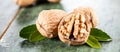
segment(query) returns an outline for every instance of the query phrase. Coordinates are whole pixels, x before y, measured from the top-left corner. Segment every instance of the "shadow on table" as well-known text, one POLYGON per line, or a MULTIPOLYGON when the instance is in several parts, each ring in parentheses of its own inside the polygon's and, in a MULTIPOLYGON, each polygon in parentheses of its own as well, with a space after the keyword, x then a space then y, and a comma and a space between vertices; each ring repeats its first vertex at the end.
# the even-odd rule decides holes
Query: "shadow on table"
POLYGON ((59 3, 43 3, 45 4, 41 4, 36 6, 23 8, 19 15, 18 14, 17 23, 20 24, 24 24, 31 23, 32 21, 36 22, 35 21, 41 11, 43 10, 56 9, 62 9, 63 11, 63 8, 61 4, 59 3))
MULTIPOLYGON (((49 39, 45 39, 41 41, 37 42, 32 43, 34 42, 30 42, 27 40, 23 40, 25 41, 21 42, 21 48, 34 48, 35 47, 37 49, 42 51, 43 52, 88 52, 92 51, 93 52, 101 52, 99 51, 103 48, 97 49, 93 48, 88 46, 87 44, 76 46, 74 46, 68 45, 62 42, 58 39, 58 36, 57 38, 49 39)), ((106 44, 109 45, 107 44, 111 42, 109 42, 101 42, 101 44, 106 44)))
MULTIPOLYGON (((37 42, 32 43, 27 40, 24 40, 21 44, 21 48, 31 48, 35 47, 40 48, 42 52, 59 52, 70 51, 75 52, 79 46, 73 46, 67 45, 63 43, 58 39, 47 39, 37 42)), ((84 47, 83 45, 82 47, 84 47)))
POLYGON ((74 46, 68 45, 62 42, 57 38, 53 39, 46 39, 38 42, 34 42, 34 43, 27 41, 29 40, 23 40, 25 41, 21 42, 21 48, 34 48, 35 47, 37 49, 42 51, 43 52, 88 52, 92 50, 96 52, 99 52, 99 49, 95 49, 90 47, 87 45, 86 44, 78 46, 74 46))

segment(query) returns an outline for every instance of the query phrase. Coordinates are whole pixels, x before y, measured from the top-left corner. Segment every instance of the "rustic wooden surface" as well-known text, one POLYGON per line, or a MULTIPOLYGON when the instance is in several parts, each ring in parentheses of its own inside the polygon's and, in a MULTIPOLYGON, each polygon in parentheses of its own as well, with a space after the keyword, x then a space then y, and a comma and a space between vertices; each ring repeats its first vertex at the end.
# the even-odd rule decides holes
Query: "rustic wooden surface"
MULTIPOLYGON (((120 6, 120 0, 113 0, 115 1, 111 0, 62 0, 60 4, 43 4, 36 6, 28 8, 22 8, 22 9, 19 15, 18 16, 13 22, 0 41, 0 52, 120 52, 120 34, 119 29, 120 31, 120 26, 119 21, 120 23, 120 18, 118 17, 120 17, 119 13, 120 15, 120 11, 119 8, 120 10, 119 4, 120 6), (100 49, 96 49, 92 48, 87 45, 77 46, 70 46, 63 43, 58 40, 60 39, 46 39, 42 41, 34 43, 31 43, 26 40, 23 39, 19 37, 19 31, 25 26, 32 24, 34 24, 37 17, 40 11, 46 9, 52 9, 56 8, 59 9, 63 9, 68 12, 70 12, 75 8, 79 6, 87 6, 93 8, 96 14, 96 15, 98 18, 99 23, 97 27, 105 31, 106 32, 111 36, 113 40, 110 42, 101 42, 102 46, 102 48, 100 49)), ((5 17, 7 18, 2 17, 0 20, 0 27, 3 27, 1 28, 0 28, 0 32, 2 32, 3 28, 5 28, 13 16, 12 14, 6 14, 6 13, 4 14, 5 16, 8 15, 12 15, 9 17, 5 17), (6 20, 3 20, 4 19, 6 20)), ((0 12, 0 16, 4 15, 3 14, 3 13, 0 12)), ((15 12, 18 7, 17 7, 14 10, 15 12)), ((13 9, 9 10, 10 11, 13 9)), ((10 0, 9 2, 11 2, 10 0)), ((3 10, 5 10, 4 8, 3 10)), ((13 14, 15 14, 14 12, 13 14)), ((7 6, 7 3, 6 4, 7 6)))

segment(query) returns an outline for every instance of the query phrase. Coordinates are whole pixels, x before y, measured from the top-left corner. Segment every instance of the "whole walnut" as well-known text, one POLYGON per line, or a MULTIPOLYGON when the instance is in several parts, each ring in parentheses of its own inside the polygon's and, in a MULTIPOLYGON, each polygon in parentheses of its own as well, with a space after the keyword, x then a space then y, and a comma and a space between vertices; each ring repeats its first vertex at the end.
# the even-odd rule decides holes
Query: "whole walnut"
POLYGON ((67 44, 74 45, 79 45, 84 44, 87 40, 89 36, 91 28, 95 27, 97 25, 97 21, 94 12, 93 14, 93 10, 90 8, 84 7, 81 7, 77 8, 71 13, 63 17, 63 18, 60 23, 58 27, 58 35, 61 41, 67 44))
POLYGON ((31 5, 37 1, 35 0, 15 0, 16 4, 23 7, 31 5))
POLYGON ((53 9, 49 10, 44 10, 41 12, 40 13, 37 20, 36 21, 36 25, 38 30, 41 34, 42 35, 49 38, 53 38, 57 36, 58 34, 58 26, 60 21, 63 17, 64 16, 67 14, 65 11, 56 9, 53 10, 53 9))
POLYGON ((24 7, 29 6, 35 3, 39 3, 37 2, 41 3, 47 1, 53 3, 59 3, 61 1, 59 0, 15 0, 15 3, 20 6, 24 7))
POLYGON ((62 0, 48 0, 48 2, 54 3, 58 3, 62 0))

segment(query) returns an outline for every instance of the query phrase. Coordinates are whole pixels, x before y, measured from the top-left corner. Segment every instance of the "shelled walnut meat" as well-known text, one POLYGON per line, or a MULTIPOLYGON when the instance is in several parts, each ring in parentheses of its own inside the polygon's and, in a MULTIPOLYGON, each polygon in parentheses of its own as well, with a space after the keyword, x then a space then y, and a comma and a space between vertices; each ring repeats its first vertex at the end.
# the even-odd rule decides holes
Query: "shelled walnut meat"
POLYGON ((91 28, 96 26, 97 25, 97 21, 95 17, 95 15, 92 10, 91 8, 87 8, 81 7, 82 8, 77 8, 71 13, 63 17, 63 18, 60 23, 58 27, 58 35, 61 41, 67 44, 74 45, 79 45, 84 44, 87 40, 89 36, 91 28))
POLYGON ((67 14, 66 12, 62 10, 54 9, 55 10, 51 9, 53 10, 44 10, 41 12, 40 13, 38 18, 36 22, 36 25, 38 30, 41 34, 42 35, 49 38, 53 38, 57 36, 58 34, 58 27, 59 23, 63 16, 67 14))

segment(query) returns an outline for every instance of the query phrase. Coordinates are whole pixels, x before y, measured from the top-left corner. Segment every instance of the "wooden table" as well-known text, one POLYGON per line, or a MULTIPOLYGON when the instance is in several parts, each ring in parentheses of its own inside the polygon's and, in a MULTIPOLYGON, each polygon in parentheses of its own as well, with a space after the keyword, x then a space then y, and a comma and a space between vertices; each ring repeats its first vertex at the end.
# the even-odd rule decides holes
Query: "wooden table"
POLYGON ((118 0, 86 0, 62 0, 60 4, 54 4, 50 3, 46 4, 40 4, 40 5, 28 8, 21 8, 21 10, 19 10, 19 7, 12 1, 14 0, 0 0, 0 32, 0 52, 120 52, 120 20, 120 10, 119 4, 120 6, 120 1, 118 0), (93 8, 98 18, 99 23, 97 27, 98 28, 99 28, 106 32, 112 37, 113 41, 109 42, 101 42, 102 44, 102 48, 100 49, 95 49, 90 47, 86 45, 78 46, 70 46, 63 43, 58 40, 54 39, 53 40, 49 39, 46 39, 46 41, 42 41, 34 43, 31 43, 26 40, 23 39, 19 37, 19 32, 23 27, 31 24, 35 24, 35 22, 40 11, 47 9, 63 9, 68 12, 70 12, 75 8, 79 6, 87 6, 93 8))

